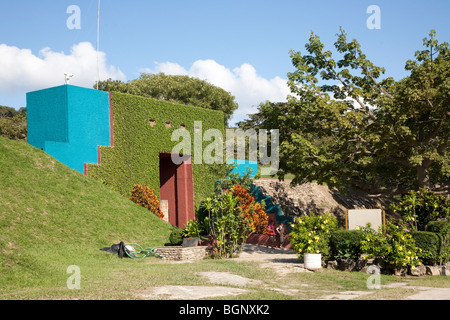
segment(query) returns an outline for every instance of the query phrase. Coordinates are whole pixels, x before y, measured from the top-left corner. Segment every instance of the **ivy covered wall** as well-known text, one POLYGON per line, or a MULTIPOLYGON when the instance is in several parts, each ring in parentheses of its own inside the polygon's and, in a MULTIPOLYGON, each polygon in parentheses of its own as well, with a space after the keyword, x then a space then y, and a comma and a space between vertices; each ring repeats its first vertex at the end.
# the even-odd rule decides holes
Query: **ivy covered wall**
MULTIPOLYGON (((190 134, 194 193, 194 201, 197 207, 202 199, 214 192, 214 181, 220 178, 224 172, 224 165, 199 163, 195 162, 194 143, 194 135, 198 136, 209 129, 218 129, 224 137, 224 121, 222 112, 191 106, 115 92, 111 92, 111 96, 113 120, 113 146, 100 146, 100 164, 86 164, 87 175, 101 181, 112 188, 125 195, 131 191, 134 184, 146 184, 159 195, 160 184, 159 163, 159 153, 171 153, 174 146, 179 144, 181 140, 171 141, 172 132, 183 127, 190 134), (194 121, 201 121, 201 127, 195 127, 194 121)), ((201 139, 202 150, 211 145, 211 141, 201 139)))

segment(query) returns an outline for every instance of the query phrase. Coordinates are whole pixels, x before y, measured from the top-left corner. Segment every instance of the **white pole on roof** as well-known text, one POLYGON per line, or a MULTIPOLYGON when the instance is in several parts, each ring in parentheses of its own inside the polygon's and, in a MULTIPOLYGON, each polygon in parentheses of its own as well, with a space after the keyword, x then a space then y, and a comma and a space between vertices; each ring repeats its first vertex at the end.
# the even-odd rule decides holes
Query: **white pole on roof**
POLYGON ((98 11, 97 28, 97 74, 98 78, 97 83, 97 91, 98 89, 98 84, 100 80, 99 60, 99 37, 100 19, 100 0, 98 0, 98 11))

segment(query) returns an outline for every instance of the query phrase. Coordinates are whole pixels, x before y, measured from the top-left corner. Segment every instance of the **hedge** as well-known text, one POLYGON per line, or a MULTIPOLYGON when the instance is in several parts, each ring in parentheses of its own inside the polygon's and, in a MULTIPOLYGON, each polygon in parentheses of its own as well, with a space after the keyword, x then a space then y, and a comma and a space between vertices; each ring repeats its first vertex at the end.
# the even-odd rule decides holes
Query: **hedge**
POLYGON ((424 264, 432 264, 439 263, 440 258, 441 246, 441 240, 437 233, 425 231, 415 231, 410 233, 411 234, 417 247, 423 251, 417 253, 419 259, 421 259, 424 264))
MULTIPOLYGON (((417 247, 421 249, 421 252, 417 252, 418 256, 424 264, 440 264, 450 261, 450 222, 446 220, 444 221, 436 221, 430 222, 427 226, 427 231, 419 231, 411 232, 411 234, 417 247)), ((364 232, 361 230, 337 230, 330 235, 330 259, 345 259, 344 255, 346 254, 354 259, 359 257, 362 253, 359 245, 364 238, 364 232)))
POLYGON ((337 230, 331 234, 330 239, 330 245, 331 257, 334 259, 341 258, 342 252, 346 252, 351 255, 355 258, 357 258, 361 255, 360 244, 364 237, 364 232, 361 230, 337 230))
POLYGON ((437 233, 441 235, 445 238, 449 238, 450 236, 450 221, 444 220, 442 221, 433 221, 428 223, 426 227, 426 231, 433 232, 437 233))
MULTIPOLYGON (((202 199, 214 192, 214 182, 224 175, 224 165, 216 165, 196 164, 194 150, 194 133, 198 134, 199 128, 194 128, 194 121, 202 121, 201 134, 210 129, 218 129, 224 136, 224 123, 223 112, 190 106, 149 98, 141 97, 112 91, 114 142, 114 147, 101 146, 101 164, 87 164, 87 174, 109 186, 124 195, 128 195, 134 184, 148 185, 159 196, 160 185, 159 166, 159 153, 171 153, 173 147, 179 144, 181 140, 177 141, 171 141, 172 132, 176 129, 183 127, 190 133, 191 139, 192 163, 194 186, 194 200, 197 207, 202 199), (166 127, 166 122, 170 122, 170 127, 166 127)), ((202 140, 203 151, 212 142, 202 140)))
POLYGON ((446 262, 450 261, 450 221, 446 220, 441 221, 433 221, 427 224, 426 229, 427 231, 436 233, 439 237, 441 242, 440 257, 442 263, 446 263, 446 262))

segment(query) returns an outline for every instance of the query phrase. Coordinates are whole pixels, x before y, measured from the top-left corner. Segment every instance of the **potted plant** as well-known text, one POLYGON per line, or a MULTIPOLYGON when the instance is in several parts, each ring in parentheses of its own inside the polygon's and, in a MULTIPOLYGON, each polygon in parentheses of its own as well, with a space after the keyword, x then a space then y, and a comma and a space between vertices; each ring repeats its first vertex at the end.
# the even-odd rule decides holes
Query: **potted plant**
POLYGON ((325 212, 326 213, 315 215, 317 214, 312 213, 308 216, 302 216, 297 218, 291 226, 292 228, 289 239, 292 245, 292 248, 297 251, 299 258, 304 260, 305 268, 314 269, 321 268, 322 260, 323 256, 328 256, 329 252, 329 240, 331 232, 337 228, 337 219, 332 214, 325 212))
POLYGON ((304 243, 303 248, 299 248, 299 253, 303 252, 303 256, 304 264, 305 268, 310 269, 316 269, 321 268, 322 260, 322 255, 320 251, 320 236, 316 232, 312 231, 308 233, 309 239, 304 243))
POLYGON ((185 227, 183 231, 183 235, 182 246, 185 247, 190 247, 197 246, 199 242, 200 238, 201 228, 198 222, 198 220, 189 220, 185 226, 185 227))

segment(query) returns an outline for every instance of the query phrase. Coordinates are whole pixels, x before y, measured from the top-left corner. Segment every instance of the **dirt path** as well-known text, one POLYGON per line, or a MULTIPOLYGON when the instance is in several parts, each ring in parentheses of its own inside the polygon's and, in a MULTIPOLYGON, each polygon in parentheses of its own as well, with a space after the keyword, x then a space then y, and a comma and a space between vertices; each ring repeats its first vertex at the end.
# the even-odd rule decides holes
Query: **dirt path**
MULTIPOLYGON (((239 295, 250 291, 244 287, 248 285, 263 285, 262 281, 250 279, 227 272, 199 272, 198 274, 211 284, 203 286, 171 286, 171 285, 155 287, 140 296, 146 299, 197 299, 218 297, 222 296, 239 295)), ((238 258, 233 258, 232 261, 256 261, 261 268, 272 268, 281 276, 295 272, 304 272, 311 273, 312 271, 305 269, 303 265, 298 258, 294 251, 276 248, 269 248, 262 246, 246 244, 243 251, 238 258)), ((407 298, 415 300, 450 300, 450 288, 437 288, 410 286, 405 283, 397 283, 399 282, 382 286, 382 288, 392 288, 399 287, 408 290, 414 290, 415 293, 407 298)), ((374 290, 368 291, 345 291, 321 297, 320 300, 345 300, 356 299, 366 295, 375 294, 374 290)), ((271 287, 270 290, 278 291, 284 294, 295 294, 299 293, 299 289, 279 288, 275 288, 271 287)))

